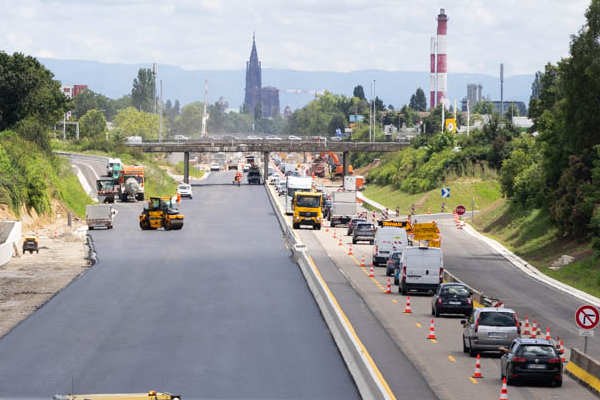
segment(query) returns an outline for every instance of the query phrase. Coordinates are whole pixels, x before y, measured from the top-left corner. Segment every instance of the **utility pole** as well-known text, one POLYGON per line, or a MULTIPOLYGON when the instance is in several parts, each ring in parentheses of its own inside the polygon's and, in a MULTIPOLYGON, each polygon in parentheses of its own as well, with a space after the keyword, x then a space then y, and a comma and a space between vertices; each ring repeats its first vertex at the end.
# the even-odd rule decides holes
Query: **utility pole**
MULTIPOLYGON (((370 104, 369 109, 369 142, 371 142, 372 132, 372 108, 370 104)), ((374 98, 373 93, 374 89, 373 88, 373 81, 371 84, 371 97, 372 99, 374 98)), ((371 100, 373 101, 375 100, 371 100)))
POLYGON ((159 108, 159 115, 158 113, 159 119, 159 124, 158 141, 161 142, 162 140, 163 120, 162 121, 163 115, 163 89, 162 80, 160 80, 160 87, 159 108))
POLYGON ((208 86, 208 82, 206 79, 204 82, 204 96, 203 113, 202 120, 201 137, 207 137, 207 121, 208 117, 207 112, 207 100, 208 86))

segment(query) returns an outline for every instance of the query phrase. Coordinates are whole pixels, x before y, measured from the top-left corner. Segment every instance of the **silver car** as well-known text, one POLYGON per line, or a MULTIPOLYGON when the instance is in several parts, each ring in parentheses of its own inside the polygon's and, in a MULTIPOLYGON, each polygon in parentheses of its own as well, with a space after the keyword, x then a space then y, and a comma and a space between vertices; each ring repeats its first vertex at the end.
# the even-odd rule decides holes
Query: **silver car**
POLYGON ((499 352, 501 347, 506 347, 510 346, 514 339, 520 336, 520 329, 517 314, 514 310, 507 308, 494 308, 490 307, 486 308, 475 309, 469 319, 460 321, 465 328, 462 335, 463 341, 463 351, 473 357, 482 352, 499 352))

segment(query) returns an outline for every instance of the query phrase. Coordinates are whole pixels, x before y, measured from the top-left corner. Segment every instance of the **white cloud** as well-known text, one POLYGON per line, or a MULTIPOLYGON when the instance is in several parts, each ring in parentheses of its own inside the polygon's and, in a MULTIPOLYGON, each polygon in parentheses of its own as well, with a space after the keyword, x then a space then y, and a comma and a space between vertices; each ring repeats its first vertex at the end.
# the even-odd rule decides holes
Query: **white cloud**
POLYGON ((38 56, 132 63, 155 62, 199 69, 242 69, 249 53, 252 32, 256 30, 259 55, 265 67, 345 71, 361 69, 412 70, 426 71, 428 67, 429 39, 436 29, 435 18, 440 8, 445 8, 450 19, 448 29, 449 71, 497 73, 499 63, 504 61, 507 74, 530 73, 568 54, 569 39, 584 22, 584 12, 590 0, 505 0, 501 2, 482 0, 456 0, 452 2, 417 0, 255 0, 251 1, 217 0, 51 0, 23 0, 19 2, 0 0, 4 15, 0 30, 0 48, 6 51, 19 51, 38 56))

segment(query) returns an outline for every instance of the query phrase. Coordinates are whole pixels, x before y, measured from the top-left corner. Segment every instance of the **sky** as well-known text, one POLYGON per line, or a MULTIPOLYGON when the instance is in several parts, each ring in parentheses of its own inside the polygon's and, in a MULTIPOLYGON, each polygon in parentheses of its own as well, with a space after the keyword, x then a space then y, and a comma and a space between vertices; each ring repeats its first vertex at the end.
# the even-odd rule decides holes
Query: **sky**
POLYGON ((186 69, 219 70, 242 70, 250 52, 252 33, 256 32, 258 52, 264 68, 343 72, 373 69, 393 71, 429 71, 430 38, 436 31, 436 16, 442 7, 448 16, 448 71, 498 75, 499 63, 504 62, 506 75, 530 74, 542 69, 547 62, 555 62, 568 55, 570 35, 575 34, 585 22, 584 14, 590 0, 457 0, 451 1, 395 0, 111 0, 1 0, 0 49, 11 53, 17 51, 39 57, 100 61, 114 63, 153 63, 176 65, 186 69))

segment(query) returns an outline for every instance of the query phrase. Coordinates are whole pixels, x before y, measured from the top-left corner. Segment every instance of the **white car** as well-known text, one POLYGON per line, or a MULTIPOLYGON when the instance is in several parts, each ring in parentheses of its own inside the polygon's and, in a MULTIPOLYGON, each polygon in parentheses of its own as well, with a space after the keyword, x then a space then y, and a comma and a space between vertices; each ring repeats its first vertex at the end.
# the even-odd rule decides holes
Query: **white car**
POLYGON ((251 165, 249 164, 244 164, 243 168, 243 172, 248 172, 250 168, 251 165))
POLYGON ((177 189, 177 193, 182 197, 189 197, 191 200, 193 196, 191 184, 182 183, 178 185, 177 189))
POLYGON ((292 135, 288 136, 288 139, 291 140, 298 141, 303 140, 300 137, 292 135))
POLYGON ((262 140, 263 138, 259 136, 251 135, 247 136, 247 139, 250 140, 262 140))
POLYGON ((215 163, 212 163, 210 167, 210 171, 220 171, 221 168, 219 164, 215 163))
POLYGON ((189 138, 187 136, 181 135, 175 135, 174 138, 174 140, 179 142, 182 141, 187 141, 189 138))
POLYGON ((264 139, 269 140, 282 140, 281 138, 273 135, 269 135, 264 139))

